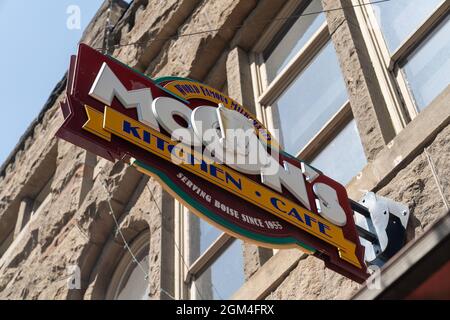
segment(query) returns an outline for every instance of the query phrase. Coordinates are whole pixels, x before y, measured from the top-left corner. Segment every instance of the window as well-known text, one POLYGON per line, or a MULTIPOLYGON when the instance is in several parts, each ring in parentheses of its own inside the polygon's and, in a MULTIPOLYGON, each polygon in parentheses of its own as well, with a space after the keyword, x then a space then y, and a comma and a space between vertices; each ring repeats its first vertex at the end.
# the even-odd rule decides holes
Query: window
POLYGON ((326 123, 344 104, 347 100, 347 96, 346 91, 332 43, 329 41, 317 56, 313 60, 307 68, 301 73, 297 77, 272 105, 278 114, 284 150, 294 155, 298 154, 314 136, 326 123))
POLYGON ((400 46, 426 19, 443 0, 396 0, 389 3, 379 3, 373 4, 373 9, 378 22, 383 33, 383 36, 391 53, 394 53, 400 46))
POLYGON ((145 278, 149 271, 149 244, 150 238, 148 230, 139 235, 132 243, 130 247, 131 251, 135 256, 139 264, 135 263, 132 257, 128 251, 125 251, 124 254, 115 271, 106 295, 107 299, 124 300, 144 300, 148 299, 149 287, 149 280, 145 278))
POLYGON ((184 266, 185 271, 180 278, 186 290, 183 294, 181 289, 176 298, 205 300, 206 299, 229 299, 237 289, 241 287, 244 281, 243 242, 232 237, 224 233, 209 223, 200 218, 178 203, 179 209, 179 215, 186 224, 187 228, 182 228, 181 235, 183 245, 179 245, 178 249, 183 251, 186 265, 182 266, 178 263, 182 270, 184 266))
POLYGON ((188 217, 189 223, 188 227, 189 237, 189 262, 192 263, 205 253, 205 252, 223 232, 213 226, 209 223, 204 220, 199 218, 192 213, 188 213, 188 217))
MULTIPOLYGON (((322 26, 325 21, 325 16, 323 13, 318 15, 312 14, 296 20, 292 19, 293 24, 291 27, 289 22, 283 27, 288 30, 285 35, 272 51, 270 47, 265 50, 265 55, 267 55, 266 62, 265 64, 268 80, 272 81, 299 51, 319 28, 322 26)), ((299 6, 293 15, 300 14, 308 14, 322 10, 320 1, 314 1, 302 11, 304 6, 299 6)))
POLYGON ((450 24, 449 22, 450 16, 448 16, 412 54, 405 59, 400 66, 405 74, 410 89, 414 96, 417 108, 421 111, 430 104, 432 100, 444 90, 450 83, 450 43, 449 39, 450 31, 450 24))
MULTIPOLYGON (((395 105, 397 110, 391 110, 391 114, 399 114, 392 117, 399 117, 402 124, 396 131, 400 130, 446 88, 450 82, 450 45, 448 38, 450 27, 449 20, 450 2, 443 0, 398 0, 358 7, 356 10, 365 38, 388 104, 395 105)), ((354 0, 353 3, 367 3, 367 0, 354 0)))
POLYGON ((243 263, 243 259, 242 248, 243 244, 241 240, 234 240, 232 244, 214 261, 210 263, 209 267, 198 275, 195 281, 196 287, 194 289, 196 297, 204 300, 209 299, 221 300, 228 299, 241 287, 244 282, 243 263))
POLYGON ((362 148, 361 143, 352 142, 353 138, 358 136, 358 132, 355 120, 350 120, 343 128, 329 143, 324 146, 311 162, 311 165, 318 168, 323 168, 326 174, 343 183, 350 181, 356 173, 355 168, 361 167, 367 162, 362 148))
POLYGON ((334 48, 331 41, 324 13, 311 14, 322 10, 321 1, 314 0, 310 1, 289 1, 278 17, 304 15, 291 22, 280 19, 276 19, 254 49, 254 62, 252 67, 254 78, 258 80, 255 89, 262 119, 271 130, 280 129, 280 143, 285 151, 312 164, 329 176, 344 184, 348 183, 366 164, 366 158, 351 110, 345 85, 334 48))

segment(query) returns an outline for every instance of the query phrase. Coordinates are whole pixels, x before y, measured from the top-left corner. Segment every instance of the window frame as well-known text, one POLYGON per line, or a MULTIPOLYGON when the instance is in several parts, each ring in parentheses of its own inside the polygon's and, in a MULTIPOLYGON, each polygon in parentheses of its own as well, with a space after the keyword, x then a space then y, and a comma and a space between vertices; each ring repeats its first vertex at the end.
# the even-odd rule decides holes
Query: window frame
MULTIPOLYGON (((106 292, 105 299, 110 300, 116 300, 124 286, 125 282, 129 277, 134 266, 136 266, 130 253, 124 249, 123 254, 114 270, 111 280, 109 284, 106 292)), ((148 247, 147 252, 149 256, 150 252, 150 232, 148 228, 139 233, 132 242, 130 246, 130 249, 136 256, 141 254, 142 250, 148 247)), ((149 286, 149 281, 146 285, 149 286)))
POLYGON ((197 278, 220 257, 222 253, 226 251, 237 239, 226 233, 222 232, 214 241, 194 262, 190 263, 187 258, 189 255, 190 232, 189 231, 189 215, 193 213, 179 201, 175 200, 175 219, 176 223, 175 236, 176 249, 175 256, 176 283, 175 296, 176 299, 187 299, 196 300, 201 299, 201 294, 198 293, 196 282, 197 278))
POLYGON ((371 59, 387 105, 397 134, 420 113, 419 109, 414 99, 414 96, 408 84, 407 79, 400 65, 418 46, 426 41, 428 36, 443 20, 450 11, 450 2, 443 0, 433 11, 399 46, 395 51, 391 54, 383 36, 383 32, 377 20, 369 0, 352 0, 352 3, 355 7, 355 12, 371 59))
MULTIPOLYGON (((276 126, 282 130, 280 125, 277 108, 272 105, 276 100, 288 87, 296 78, 300 74, 308 67, 313 60, 331 40, 331 35, 326 21, 318 28, 311 37, 281 71, 270 83, 268 80, 263 55, 264 50, 269 47, 286 23, 282 18, 292 15, 300 6, 304 5, 306 0, 290 0, 282 9, 273 22, 264 33, 260 39, 252 49, 250 55, 250 65, 252 76, 253 87, 255 98, 256 114, 258 118, 278 140, 281 146, 284 144, 281 136, 277 136, 275 130, 276 126)), ((326 145, 354 118, 352 112, 348 99, 331 118, 324 124, 310 141, 301 149, 296 152, 293 156, 304 161, 309 161, 320 151, 320 147, 326 145)))

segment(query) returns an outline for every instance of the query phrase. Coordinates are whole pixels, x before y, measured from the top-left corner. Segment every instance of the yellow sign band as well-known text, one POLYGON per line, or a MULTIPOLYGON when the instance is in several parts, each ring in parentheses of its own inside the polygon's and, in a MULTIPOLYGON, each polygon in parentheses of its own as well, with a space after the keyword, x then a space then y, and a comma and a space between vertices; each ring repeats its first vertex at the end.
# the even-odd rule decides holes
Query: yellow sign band
POLYGON ((110 142, 111 140, 111 133, 103 129, 103 122, 104 114, 93 108, 89 106, 85 105, 85 108, 88 118, 87 122, 84 124, 82 128, 106 140, 110 142))

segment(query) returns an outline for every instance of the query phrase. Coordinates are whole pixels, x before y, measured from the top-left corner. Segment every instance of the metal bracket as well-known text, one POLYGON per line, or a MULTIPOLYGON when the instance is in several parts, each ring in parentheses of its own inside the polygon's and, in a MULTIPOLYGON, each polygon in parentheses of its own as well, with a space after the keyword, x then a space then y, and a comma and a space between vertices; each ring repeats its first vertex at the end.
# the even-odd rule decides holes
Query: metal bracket
POLYGON ((372 192, 367 192, 358 204, 352 200, 351 206, 355 213, 354 218, 360 238, 361 245, 365 246, 365 260, 369 266, 375 265, 380 267, 404 246, 406 242, 406 229, 410 213, 407 206, 384 197, 378 196, 372 192))

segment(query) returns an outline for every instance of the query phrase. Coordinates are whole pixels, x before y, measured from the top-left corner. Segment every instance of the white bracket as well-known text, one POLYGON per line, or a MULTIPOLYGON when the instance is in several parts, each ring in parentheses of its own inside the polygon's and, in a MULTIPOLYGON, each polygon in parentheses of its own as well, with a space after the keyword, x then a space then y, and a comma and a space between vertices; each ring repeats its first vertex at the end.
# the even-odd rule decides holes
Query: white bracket
POLYGON ((410 213, 407 206, 384 197, 378 196, 372 192, 367 192, 358 204, 352 203, 352 207, 355 212, 354 219, 359 232, 361 245, 365 247, 365 260, 368 265, 374 265, 381 266, 390 258, 402 248, 406 242, 406 229, 410 213))

